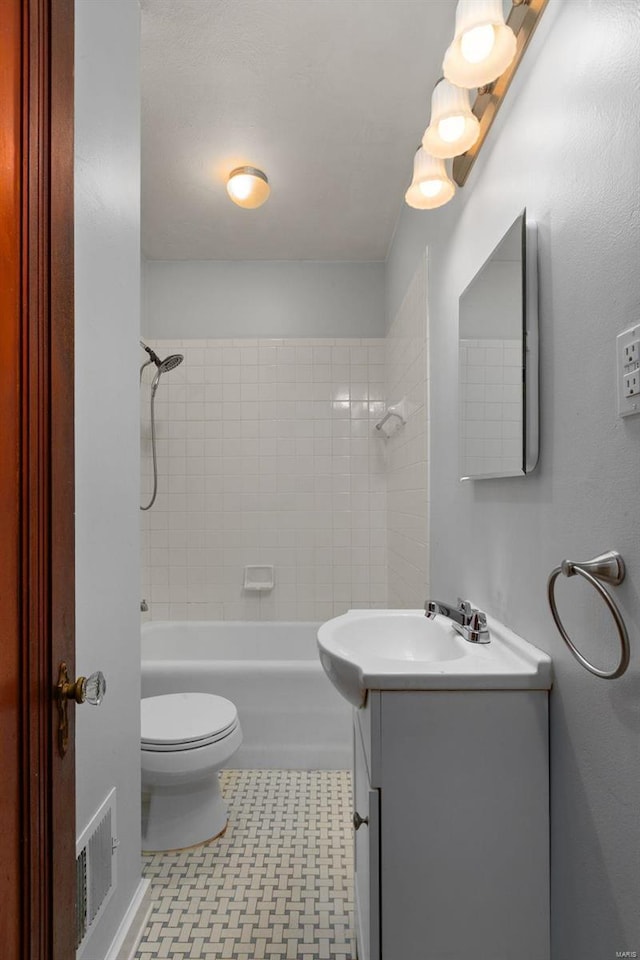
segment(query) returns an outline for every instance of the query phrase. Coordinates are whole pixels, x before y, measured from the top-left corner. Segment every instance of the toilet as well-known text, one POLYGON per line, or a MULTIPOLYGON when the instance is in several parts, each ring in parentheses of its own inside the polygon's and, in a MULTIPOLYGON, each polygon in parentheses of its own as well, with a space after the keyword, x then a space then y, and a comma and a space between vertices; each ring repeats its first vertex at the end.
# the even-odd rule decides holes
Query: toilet
POLYGON ((142 846, 144 851, 153 852, 180 849, 204 843, 222 834, 227 826, 227 808, 220 792, 218 772, 234 755, 242 743, 242 732, 236 708, 232 702, 220 696, 198 693, 177 693, 146 698, 141 701, 142 846))

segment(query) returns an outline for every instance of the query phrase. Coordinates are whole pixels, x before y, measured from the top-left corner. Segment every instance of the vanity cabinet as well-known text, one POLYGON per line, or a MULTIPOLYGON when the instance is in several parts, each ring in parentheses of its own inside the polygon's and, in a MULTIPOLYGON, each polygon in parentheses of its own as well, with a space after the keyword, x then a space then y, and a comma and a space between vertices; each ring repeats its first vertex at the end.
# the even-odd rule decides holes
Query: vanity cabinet
POLYGON ((370 690, 364 707, 354 709, 354 815, 365 820, 355 832, 355 920, 359 960, 540 960, 549 959, 549 879, 548 690, 380 691, 370 690))

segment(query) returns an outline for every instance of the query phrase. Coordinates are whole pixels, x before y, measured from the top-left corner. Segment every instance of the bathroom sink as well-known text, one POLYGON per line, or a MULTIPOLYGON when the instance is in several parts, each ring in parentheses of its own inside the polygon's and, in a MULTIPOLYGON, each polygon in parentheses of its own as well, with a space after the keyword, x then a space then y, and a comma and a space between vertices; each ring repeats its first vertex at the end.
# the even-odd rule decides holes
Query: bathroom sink
POLYGON ((353 656, 370 656, 394 662, 420 662, 447 661, 466 656, 468 644, 440 623, 413 612, 391 611, 376 611, 368 616, 352 614, 330 621, 333 648, 338 655, 353 656))
POLYGON ((318 645, 320 660, 327 676, 341 695, 354 706, 364 705, 368 689, 408 690, 519 689, 549 689, 552 681, 551 662, 548 656, 491 618, 487 618, 491 639, 489 644, 473 644, 459 636, 445 617, 427 618, 422 610, 354 610, 326 622, 318 630, 318 645))

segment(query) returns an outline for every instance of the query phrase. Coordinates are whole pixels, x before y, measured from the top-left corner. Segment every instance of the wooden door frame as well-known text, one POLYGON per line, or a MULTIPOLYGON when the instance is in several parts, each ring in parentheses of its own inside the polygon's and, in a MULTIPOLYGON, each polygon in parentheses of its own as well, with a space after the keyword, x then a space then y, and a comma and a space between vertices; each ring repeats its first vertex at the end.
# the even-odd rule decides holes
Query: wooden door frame
POLYGON ((0 706, 10 737, 1 759, 6 763, 0 787, 1 856, 0 893, 4 916, 0 925, 5 955, 20 960, 71 960, 75 955, 75 789, 73 709, 68 753, 64 759, 59 755, 54 690, 61 659, 74 666, 73 254, 73 0, 1 0, 0 52, 7 56, 0 80, 4 116, 0 120, 1 238, 3 258, 1 267, 3 432, 7 435, 0 478, 0 493, 3 515, 0 572, 9 607, 1 620, 0 648, 7 668, 0 689, 0 706))

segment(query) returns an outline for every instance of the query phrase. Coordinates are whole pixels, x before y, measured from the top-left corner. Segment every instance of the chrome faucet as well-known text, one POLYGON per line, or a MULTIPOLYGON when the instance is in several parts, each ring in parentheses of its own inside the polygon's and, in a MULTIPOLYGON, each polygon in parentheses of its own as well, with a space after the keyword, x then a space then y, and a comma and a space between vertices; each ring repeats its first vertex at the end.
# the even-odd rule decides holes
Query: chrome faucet
POLYGON ((490 643, 490 637, 485 614, 481 611, 472 607, 469 602, 458 598, 457 606, 439 601, 428 601, 425 605, 425 615, 432 620, 439 614, 450 620, 452 626, 458 634, 468 641, 474 643, 490 643))

